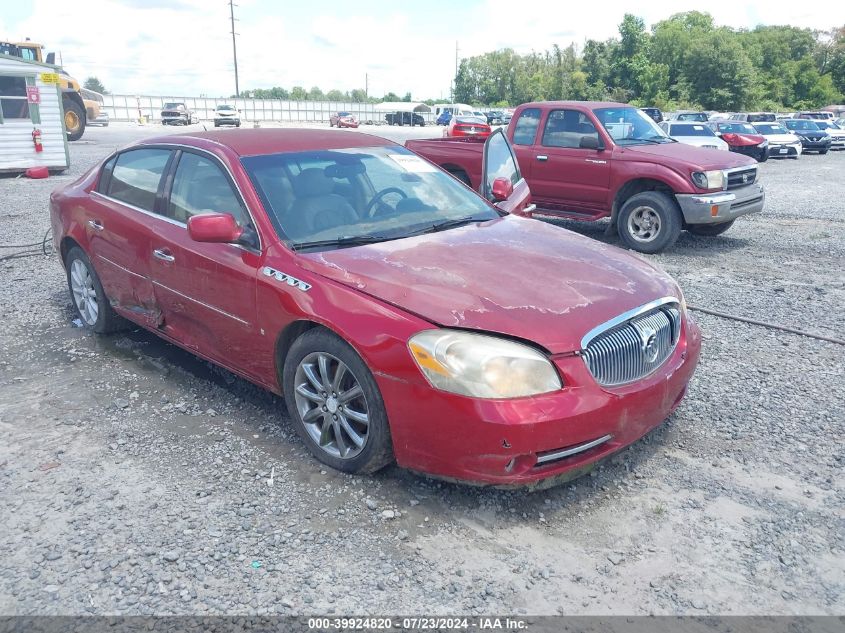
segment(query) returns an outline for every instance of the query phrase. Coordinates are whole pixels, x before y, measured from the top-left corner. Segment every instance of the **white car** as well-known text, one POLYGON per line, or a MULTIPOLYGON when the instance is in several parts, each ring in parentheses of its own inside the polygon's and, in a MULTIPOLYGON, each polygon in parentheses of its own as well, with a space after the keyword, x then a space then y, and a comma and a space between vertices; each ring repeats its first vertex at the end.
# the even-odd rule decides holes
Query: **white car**
POLYGON ((239 128, 241 124, 239 112, 234 106, 226 104, 221 104, 216 107, 214 114, 214 126, 218 127, 222 125, 231 125, 239 128))
POLYGON ((672 138, 682 143, 699 147, 729 151, 729 147, 727 143, 718 137, 714 132, 707 124, 698 122, 674 121, 660 122, 660 127, 672 138))
POLYGON ((791 132, 780 122, 758 122, 752 124, 758 133, 766 138, 769 142, 769 157, 787 157, 796 159, 802 154, 802 143, 799 137, 791 132))
POLYGON ((820 128, 826 131, 831 136, 832 140, 830 148, 833 149, 840 150, 845 149, 845 129, 841 126, 831 120, 814 120, 813 122, 820 128))

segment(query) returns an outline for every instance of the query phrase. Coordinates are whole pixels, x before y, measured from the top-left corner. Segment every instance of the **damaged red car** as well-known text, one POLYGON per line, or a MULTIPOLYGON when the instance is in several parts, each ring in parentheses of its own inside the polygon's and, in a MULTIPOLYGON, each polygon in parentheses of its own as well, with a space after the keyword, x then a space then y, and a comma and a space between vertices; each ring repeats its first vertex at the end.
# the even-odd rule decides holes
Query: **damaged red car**
POLYGON ((103 334, 131 322, 284 397, 294 427, 310 451, 322 462, 345 472, 371 472, 395 461, 402 467, 449 479, 496 485, 550 484, 587 471, 598 460, 634 442, 665 419, 680 403, 699 358, 700 332, 687 312, 680 288, 670 277, 643 259, 547 223, 521 216, 530 198, 507 138, 499 130, 486 142, 481 196, 408 149, 381 138, 357 133, 310 130, 243 130, 170 136, 145 141, 112 154, 77 181, 51 194, 51 221, 72 299, 85 326, 103 334))

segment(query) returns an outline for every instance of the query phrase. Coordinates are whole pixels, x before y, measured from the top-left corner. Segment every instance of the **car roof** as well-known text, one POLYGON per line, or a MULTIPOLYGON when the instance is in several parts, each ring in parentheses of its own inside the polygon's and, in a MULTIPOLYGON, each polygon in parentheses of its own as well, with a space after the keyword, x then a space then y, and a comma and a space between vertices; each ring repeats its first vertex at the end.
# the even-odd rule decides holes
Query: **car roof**
POLYGON ((525 104, 522 107, 554 106, 561 107, 579 107, 592 109, 595 108, 613 108, 626 107, 635 108, 629 104, 609 101, 538 101, 525 104))
POLYGON ((240 156, 262 155, 289 152, 315 151, 380 146, 396 146, 396 143, 384 138, 362 133, 347 131, 304 129, 244 129, 246 130, 208 131, 186 134, 162 136, 144 140, 140 145, 187 145, 207 149, 212 145, 224 146, 240 156))

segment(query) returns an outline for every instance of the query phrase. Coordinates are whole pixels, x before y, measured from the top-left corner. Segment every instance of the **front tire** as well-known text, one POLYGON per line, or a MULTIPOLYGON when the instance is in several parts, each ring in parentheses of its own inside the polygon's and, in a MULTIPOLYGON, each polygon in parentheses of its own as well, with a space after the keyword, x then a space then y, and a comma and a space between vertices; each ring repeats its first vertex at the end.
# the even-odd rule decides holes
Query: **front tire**
POLYGON ((98 333, 104 334, 116 331, 122 328, 126 324, 113 310, 96 273, 89 259, 82 249, 75 246, 67 254, 65 261, 69 291, 77 313, 85 326, 98 333))
POLYGON ((619 235, 626 247, 644 253, 657 253, 672 246, 680 234, 682 226, 680 212, 675 201, 667 194, 655 191, 646 191, 633 196, 624 203, 617 219, 617 227, 619 235))
POLYGON ((819 150, 818 153, 820 155, 825 155, 829 152, 828 151, 827 149, 823 150, 819 150))
POLYGON ((301 335, 292 345, 285 361, 282 373, 283 394, 296 430, 312 454, 320 461, 338 470, 349 473, 369 473, 377 471, 393 461, 392 444, 385 407, 378 387, 369 369, 352 347, 332 332, 322 328, 314 328, 301 335))
POLYGON ((70 98, 63 98, 63 104, 65 112, 64 118, 68 141, 74 141, 78 140, 83 136, 86 125, 86 114, 84 108, 70 98))
POLYGON ((727 231, 734 224, 734 220, 713 224, 708 224, 688 225, 687 230, 694 235, 710 237, 719 235, 727 231))

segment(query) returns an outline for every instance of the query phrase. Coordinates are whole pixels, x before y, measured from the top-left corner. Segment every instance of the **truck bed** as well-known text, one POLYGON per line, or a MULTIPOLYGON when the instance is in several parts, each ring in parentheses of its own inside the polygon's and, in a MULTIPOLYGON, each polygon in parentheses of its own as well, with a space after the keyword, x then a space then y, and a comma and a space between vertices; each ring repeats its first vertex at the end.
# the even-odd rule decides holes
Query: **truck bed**
POLYGON ((410 139, 405 142, 405 146, 421 156, 445 169, 474 189, 479 188, 482 169, 482 156, 485 139, 476 137, 459 137, 453 138, 410 139))

